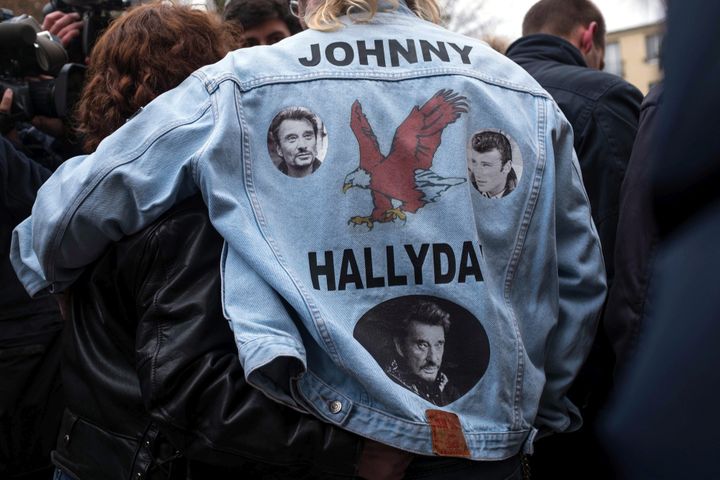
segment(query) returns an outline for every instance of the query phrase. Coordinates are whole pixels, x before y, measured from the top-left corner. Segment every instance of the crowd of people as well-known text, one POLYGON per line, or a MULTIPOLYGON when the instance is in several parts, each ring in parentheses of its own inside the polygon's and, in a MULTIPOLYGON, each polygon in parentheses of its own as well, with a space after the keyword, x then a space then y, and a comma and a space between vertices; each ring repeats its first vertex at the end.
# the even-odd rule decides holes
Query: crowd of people
POLYGON ((712 28, 720 9, 697 0, 668 3, 663 81, 644 96, 633 84, 603 70, 606 29, 603 13, 591 0, 539 0, 525 13, 521 36, 503 52, 441 27, 442 12, 434 0, 230 0, 221 12, 159 0, 117 11, 95 39, 82 10, 49 4, 41 26, 86 71, 77 101, 67 116, 21 118, 18 89, 5 88, 0 103, 0 173, 2 198, 0 328, 0 477, 17 480, 174 479, 575 479, 717 478, 711 396, 718 386, 713 345, 717 307, 713 287, 719 142, 715 134, 717 48, 695 37, 697 17, 712 28))

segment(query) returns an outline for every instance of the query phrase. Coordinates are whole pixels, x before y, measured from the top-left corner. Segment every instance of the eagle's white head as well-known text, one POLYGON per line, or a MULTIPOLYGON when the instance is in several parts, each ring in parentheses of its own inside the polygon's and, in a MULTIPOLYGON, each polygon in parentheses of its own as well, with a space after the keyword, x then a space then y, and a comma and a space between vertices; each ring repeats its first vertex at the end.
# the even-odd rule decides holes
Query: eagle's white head
POLYGON ((370 174, 365 170, 359 167, 357 169, 346 175, 344 182, 343 189, 343 193, 347 192, 350 188, 357 187, 366 189, 369 188, 370 182, 370 174))

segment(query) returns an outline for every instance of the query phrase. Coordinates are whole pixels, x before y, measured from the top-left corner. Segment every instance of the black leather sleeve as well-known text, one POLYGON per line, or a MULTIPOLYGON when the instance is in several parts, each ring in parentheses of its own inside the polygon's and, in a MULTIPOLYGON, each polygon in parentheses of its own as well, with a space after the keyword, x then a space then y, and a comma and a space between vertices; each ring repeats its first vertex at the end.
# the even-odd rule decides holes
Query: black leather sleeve
POLYGON ((241 466, 248 462, 261 462, 278 466, 303 466, 304 471, 318 471, 317 478, 330 474, 336 477, 353 476, 360 445, 359 437, 273 402, 246 383, 231 330, 221 311, 220 258, 222 240, 209 223, 205 205, 196 197, 182 210, 174 212, 156 226, 145 249, 135 284, 140 285, 136 294, 139 320, 137 335, 137 367, 145 407, 173 444, 191 460, 225 466, 241 466))

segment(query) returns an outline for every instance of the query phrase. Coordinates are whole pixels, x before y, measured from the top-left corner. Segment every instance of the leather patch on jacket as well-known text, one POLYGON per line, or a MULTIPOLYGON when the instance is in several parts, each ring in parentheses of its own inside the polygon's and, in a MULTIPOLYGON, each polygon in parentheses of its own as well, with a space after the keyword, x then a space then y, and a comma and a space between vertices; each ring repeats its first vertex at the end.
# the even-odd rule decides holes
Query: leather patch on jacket
POLYGON ((465 457, 470 457, 470 453, 460 424, 459 417, 454 413, 438 410, 428 409, 425 413, 431 428, 433 452, 437 455, 442 456, 465 457))

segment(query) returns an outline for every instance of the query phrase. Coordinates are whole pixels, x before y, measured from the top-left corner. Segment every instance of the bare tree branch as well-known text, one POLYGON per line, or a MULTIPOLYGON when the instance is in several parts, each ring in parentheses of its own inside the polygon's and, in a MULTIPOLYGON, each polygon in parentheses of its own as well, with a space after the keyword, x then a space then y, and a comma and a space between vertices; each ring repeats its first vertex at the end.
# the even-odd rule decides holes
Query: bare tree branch
POLYGON ((450 30, 456 32, 476 38, 482 38, 488 35, 492 35, 498 23, 498 18, 487 14, 487 2, 483 0, 464 1, 460 0, 439 0, 444 25, 450 30))

